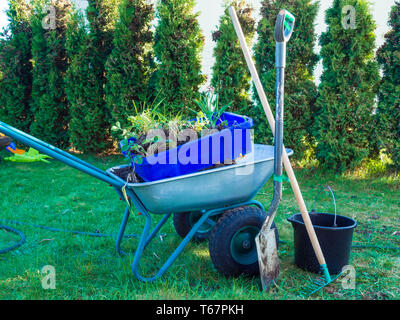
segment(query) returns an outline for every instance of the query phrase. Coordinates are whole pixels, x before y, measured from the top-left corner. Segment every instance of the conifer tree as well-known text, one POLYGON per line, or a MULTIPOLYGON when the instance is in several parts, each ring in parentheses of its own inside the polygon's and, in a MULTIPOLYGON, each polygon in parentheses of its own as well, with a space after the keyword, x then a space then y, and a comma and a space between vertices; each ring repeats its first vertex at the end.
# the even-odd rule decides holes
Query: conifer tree
POLYGON ((195 0, 158 0, 157 5, 157 13, 158 23, 156 28, 154 49, 156 58, 159 63, 155 79, 158 98, 162 100, 166 106, 167 110, 176 113, 181 112, 189 114, 188 106, 193 105, 193 100, 199 97, 199 89, 205 80, 205 76, 201 74, 201 54, 204 44, 204 37, 201 32, 197 18, 199 14, 194 12, 195 0))
POLYGON ((34 63, 33 74, 32 97, 32 108, 34 115, 34 121, 31 126, 31 133, 35 136, 49 143, 61 147, 65 147, 69 144, 68 131, 69 116, 68 103, 66 97, 64 79, 69 62, 66 51, 66 32, 73 8, 72 3, 68 0, 55 0, 45 1, 37 0, 31 21, 33 37, 32 42, 32 58, 34 63))
POLYGON ((330 168, 338 172, 356 167, 369 153, 371 132, 374 128, 372 124, 372 113, 374 108, 377 86, 379 79, 378 65, 374 58, 375 36, 374 31, 376 26, 371 14, 369 3, 363 0, 334 0, 332 7, 326 13, 327 31, 322 34, 320 41, 323 64, 323 72, 319 89, 319 95, 316 105, 316 118, 314 132, 318 144, 316 152, 317 158, 325 167, 330 168))
POLYGON ((377 53, 378 61, 383 70, 383 77, 381 81, 378 97, 378 106, 376 114, 378 123, 377 130, 374 131, 378 137, 378 140, 381 148, 385 148, 390 155, 396 168, 400 168, 400 2, 396 2, 391 11, 389 23, 391 30, 385 36, 385 42, 377 53))
MULTIPOLYGON (((275 55, 276 46, 274 36, 274 30, 277 16, 280 9, 286 9, 295 15, 296 19, 294 32, 287 46, 287 63, 285 73, 285 101, 284 140, 285 146, 294 149, 294 157, 301 159, 311 139, 311 134, 312 112, 317 93, 313 77, 313 72, 319 58, 314 52, 314 46, 316 41, 315 20, 319 6, 318 2, 307 0, 263 0, 261 10, 261 19, 257 27, 258 40, 254 48, 256 65, 267 96, 272 109, 275 109, 276 74, 275 55)), ((262 143, 273 143, 272 133, 265 118, 263 108, 254 87, 254 98, 257 107, 249 109, 249 114, 255 121, 255 141, 262 143)))
MULTIPOLYGON (((215 63, 212 69, 213 73, 211 84, 215 89, 219 96, 219 102, 223 105, 233 102, 229 111, 246 114, 252 106, 250 94, 250 82, 251 78, 238 40, 227 8, 226 8, 224 14, 220 19, 217 31, 213 32, 213 39, 216 43, 214 50, 215 63)), ((237 1, 230 1, 226 3, 226 7, 232 5, 234 6, 248 45, 251 46, 255 31, 255 21, 252 16, 253 9, 243 0, 237 1)))
POLYGON ((110 133, 110 116, 105 104, 105 86, 106 82, 105 71, 105 64, 112 49, 112 43, 114 27, 117 16, 117 0, 89 0, 86 15, 88 22, 87 26, 81 22, 76 22, 73 27, 79 30, 69 30, 68 48, 72 49, 76 46, 76 52, 72 58, 71 65, 67 72, 67 95, 70 106, 71 121, 69 127, 70 140, 75 148, 81 151, 93 153, 99 153, 111 146, 110 133), (74 45, 76 37, 83 38, 78 46, 74 45))
POLYGON ((0 40, 0 120, 5 122, 10 125, 22 130, 28 132, 33 118, 32 112, 30 107, 31 101, 32 79, 31 46, 31 40, 32 36, 30 24, 31 6, 24 0, 9 0, 10 7, 7 13, 9 25, 4 31, 0 40))
POLYGON ((150 93, 148 88, 150 76, 154 70, 154 59, 152 50, 153 34, 151 30, 152 22, 154 15, 153 5, 146 0, 122 0, 119 9, 119 20, 116 25, 113 42, 113 50, 107 61, 106 68, 107 83, 106 90, 106 98, 107 106, 112 117, 112 123, 116 122, 125 123, 127 116, 134 113, 134 104, 138 107, 152 97, 153 93, 150 93))

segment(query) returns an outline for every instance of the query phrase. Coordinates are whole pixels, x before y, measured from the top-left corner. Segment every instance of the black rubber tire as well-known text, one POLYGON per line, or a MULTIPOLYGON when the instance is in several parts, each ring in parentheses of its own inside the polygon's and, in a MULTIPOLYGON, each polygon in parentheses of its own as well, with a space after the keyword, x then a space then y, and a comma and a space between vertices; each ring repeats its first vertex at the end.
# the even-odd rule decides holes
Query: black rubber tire
MULTIPOLYGON (((177 214, 173 214, 173 223, 177 234, 183 238, 189 233, 192 228, 193 225, 192 225, 190 217, 190 213, 181 213, 177 214)), ((194 241, 198 242, 202 242, 208 240, 211 233, 211 231, 203 233, 201 232, 197 232, 192 239, 194 241)))
MULTIPOLYGON (((243 228, 249 226, 253 226, 260 230, 267 216, 265 212, 257 207, 246 206, 244 207, 239 207, 225 212, 212 231, 209 240, 209 250, 211 259, 216 269, 222 274, 229 277, 234 276, 238 276, 242 274, 254 276, 259 274, 259 266, 257 258, 252 264, 240 264, 234 259, 231 253, 231 242, 234 235, 243 228)), ((271 229, 275 229, 275 235, 278 248, 279 238, 278 231, 276 226, 273 222, 271 229)), ((255 241, 253 245, 255 249, 255 241)))

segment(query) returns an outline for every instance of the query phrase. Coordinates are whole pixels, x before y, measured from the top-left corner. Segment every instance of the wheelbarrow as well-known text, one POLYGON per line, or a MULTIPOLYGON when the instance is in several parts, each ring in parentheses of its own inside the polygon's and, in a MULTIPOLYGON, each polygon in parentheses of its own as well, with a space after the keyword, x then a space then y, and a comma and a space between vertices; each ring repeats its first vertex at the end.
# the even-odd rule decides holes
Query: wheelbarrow
MULTIPOLYGON (((0 132, 53 158, 67 165, 94 177, 114 187, 119 197, 127 199, 127 204, 116 240, 116 251, 122 255, 121 245, 127 223, 134 206, 146 220, 133 260, 132 271, 135 277, 142 281, 154 281, 163 275, 182 252, 190 240, 209 238, 209 248, 211 260, 218 271, 227 276, 234 276, 244 274, 254 275, 259 272, 257 252, 254 238, 259 232, 266 218, 265 209, 261 203, 253 199, 273 173, 274 155, 274 146, 255 144, 252 152, 231 165, 166 179, 141 183, 128 183, 115 173, 124 166, 115 167, 104 171, 76 157, 0 121, 0 132), (138 271, 139 263, 145 249, 173 214, 176 232, 184 238, 161 268, 152 277, 143 277, 138 271), (151 231, 152 214, 164 215, 151 231)), ((289 156, 294 152, 288 149, 289 156)), ((275 231, 278 239, 277 229, 274 225, 275 231)))

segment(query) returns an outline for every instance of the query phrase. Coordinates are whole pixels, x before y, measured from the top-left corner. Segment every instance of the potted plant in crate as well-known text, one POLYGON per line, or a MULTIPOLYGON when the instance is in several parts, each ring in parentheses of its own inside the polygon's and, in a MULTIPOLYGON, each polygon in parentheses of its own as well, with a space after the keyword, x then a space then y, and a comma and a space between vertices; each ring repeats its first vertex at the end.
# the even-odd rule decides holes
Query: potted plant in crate
POLYGON ((188 174, 209 168, 218 164, 231 163, 235 159, 251 151, 251 129, 253 125, 252 119, 248 117, 226 112, 230 105, 219 106, 218 96, 211 91, 202 95, 201 99, 195 101, 200 110, 195 112, 196 118, 189 120, 182 120, 179 116, 170 121, 154 110, 147 109, 143 113, 128 117, 131 126, 124 128, 118 123, 111 129, 116 132, 120 132, 122 139, 120 146, 122 153, 130 159, 133 171, 145 181, 153 181, 188 174))

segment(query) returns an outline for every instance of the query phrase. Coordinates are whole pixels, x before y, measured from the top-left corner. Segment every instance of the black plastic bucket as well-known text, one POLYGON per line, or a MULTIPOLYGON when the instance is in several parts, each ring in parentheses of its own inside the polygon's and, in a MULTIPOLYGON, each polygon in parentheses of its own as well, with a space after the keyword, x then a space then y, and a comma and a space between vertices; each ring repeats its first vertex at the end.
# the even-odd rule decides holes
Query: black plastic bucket
MULTIPOLYGON (((343 266, 348 265, 350 256, 353 232, 358 223, 355 220, 341 215, 336 215, 336 227, 334 227, 334 214, 311 212, 309 215, 317 236, 327 264, 328 269, 331 274, 336 274, 342 271, 343 266)), ((295 264, 302 269, 312 272, 318 273, 320 270, 320 266, 316 257, 304 223, 301 214, 299 213, 290 217, 288 220, 293 225, 294 233, 295 264)))

